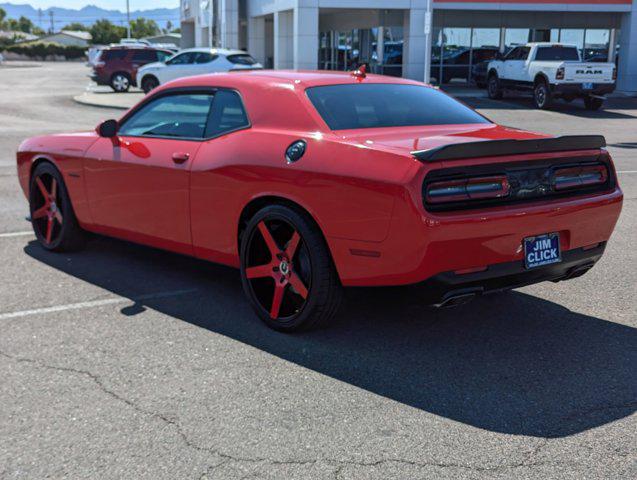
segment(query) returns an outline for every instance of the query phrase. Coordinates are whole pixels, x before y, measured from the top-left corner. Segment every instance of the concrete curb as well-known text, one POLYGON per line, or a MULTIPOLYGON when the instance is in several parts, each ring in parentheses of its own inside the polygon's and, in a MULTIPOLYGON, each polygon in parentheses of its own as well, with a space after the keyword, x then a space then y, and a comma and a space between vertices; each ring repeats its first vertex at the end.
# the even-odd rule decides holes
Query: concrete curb
POLYGON ((127 110, 137 103, 143 96, 143 94, 111 94, 114 95, 120 95, 125 96, 117 99, 110 95, 87 93, 84 93, 73 97, 74 101, 79 104, 101 108, 117 109, 122 110, 127 110))

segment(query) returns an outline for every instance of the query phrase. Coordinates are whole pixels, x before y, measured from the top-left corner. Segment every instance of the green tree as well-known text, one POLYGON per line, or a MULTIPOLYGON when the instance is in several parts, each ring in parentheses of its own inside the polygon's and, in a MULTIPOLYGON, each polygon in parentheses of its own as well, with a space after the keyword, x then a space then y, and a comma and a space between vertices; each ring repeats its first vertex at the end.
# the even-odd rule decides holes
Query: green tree
POLYGON ((4 9, 0 8, 0 29, 4 29, 5 25, 6 12, 4 9))
POLYGON ((132 20, 130 24, 131 30, 131 38, 141 38, 155 35, 159 33, 159 29, 158 26, 154 20, 150 20, 140 17, 139 18, 132 20))
POLYGON ((18 19, 18 30, 23 32, 26 33, 31 33, 34 27, 34 25, 31 20, 26 17, 22 16, 18 19))
POLYGON ((101 19, 94 23, 89 30, 92 37, 92 42, 95 44, 102 44, 106 45, 112 43, 118 43, 120 39, 126 37, 126 29, 115 25, 106 19, 101 19))
POLYGON ((62 28, 62 30, 77 31, 89 31, 89 28, 85 25, 80 22, 72 22, 62 28))

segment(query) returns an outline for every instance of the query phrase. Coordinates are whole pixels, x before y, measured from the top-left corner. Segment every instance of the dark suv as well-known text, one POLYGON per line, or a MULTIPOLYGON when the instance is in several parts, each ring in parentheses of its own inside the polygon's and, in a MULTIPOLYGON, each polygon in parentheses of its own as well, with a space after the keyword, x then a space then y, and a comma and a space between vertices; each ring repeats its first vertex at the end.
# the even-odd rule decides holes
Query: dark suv
POLYGON ((136 86, 135 80, 138 68, 146 64, 154 62, 163 61, 173 55, 173 52, 163 49, 158 49, 150 47, 110 47, 102 50, 96 60, 91 77, 98 85, 109 85, 116 92, 126 92, 131 86, 136 86))

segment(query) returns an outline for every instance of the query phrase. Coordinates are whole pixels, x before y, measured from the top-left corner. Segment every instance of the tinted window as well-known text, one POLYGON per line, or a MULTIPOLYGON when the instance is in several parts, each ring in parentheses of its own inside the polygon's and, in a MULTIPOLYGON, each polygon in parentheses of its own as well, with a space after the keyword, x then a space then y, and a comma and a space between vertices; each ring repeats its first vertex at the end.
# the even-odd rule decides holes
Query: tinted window
POLYGON ((206 94, 179 94, 161 97, 147 104, 128 118, 120 129, 120 134, 124 136, 160 136, 182 138, 203 138, 212 100, 212 95, 206 94))
POLYGON ((124 49, 115 49, 111 50, 103 50, 100 59, 103 60, 120 60, 126 58, 128 52, 124 49))
POLYGON ((559 60, 566 61, 578 61, 579 59, 577 48, 573 47, 553 46, 549 47, 539 47, 537 50, 535 60, 555 61, 559 60))
POLYGON ((133 54, 132 60, 135 61, 149 62, 153 62, 157 61, 157 53, 152 50, 135 50, 133 54))
POLYGON ((218 135, 222 133, 238 129, 250 125, 240 97, 237 92, 226 90, 219 90, 215 95, 211 112, 206 131, 206 137, 210 137, 218 135))
POLYGON ((203 64, 211 62, 215 59, 217 58, 217 56, 207 52, 197 52, 195 55, 194 59, 194 63, 199 64, 203 64))
POLYGON ((334 85, 309 88, 306 94, 331 130, 406 126, 490 123, 472 110, 446 95, 433 88, 410 85, 388 84, 360 84, 356 85, 334 85))
POLYGON ((174 65, 192 64, 194 62, 195 52, 186 52, 181 54, 177 55, 168 61, 167 64, 174 65))
POLYGON ((228 61, 234 64, 243 65, 253 65, 257 63, 249 54, 234 54, 236 55, 231 55, 227 56, 228 61))
POLYGON ((158 51, 156 52, 158 60, 159 61, 163 62, 165 61, 169 58, 173 56, 173 53, 171 52, 162 51, 158 51))

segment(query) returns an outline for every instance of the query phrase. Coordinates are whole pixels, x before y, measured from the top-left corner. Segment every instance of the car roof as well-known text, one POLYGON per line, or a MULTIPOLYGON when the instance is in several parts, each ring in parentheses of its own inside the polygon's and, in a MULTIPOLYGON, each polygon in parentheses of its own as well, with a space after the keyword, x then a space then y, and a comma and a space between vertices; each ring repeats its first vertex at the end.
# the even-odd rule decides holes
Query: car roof
POLYGON ((167 83, 165 87, 214 86, 223 86, 227 84, 246 87, 257 87, 262 86, 268 88, 274 84, 293 87, 299 86, 305 88, 316 86, 347 84, 376 83, 423 85, 422 83, 402 78, 371 74, 367 74, 364 79, 353 75, 352 72, 311 70, 276 70, 257 69, 220 73, 214 73, 196 76, 186 77, 167 83))
POLYGON ((205 52, 213 54, 224 55, 228 56, 229 55, 235 55, 240 54, 247 55, 247 52, 240 50, 235 49, 213 48, 208 48, 197 47, 193 48, 189 48, 180 50, 177 54, 188 52, 205 52))

